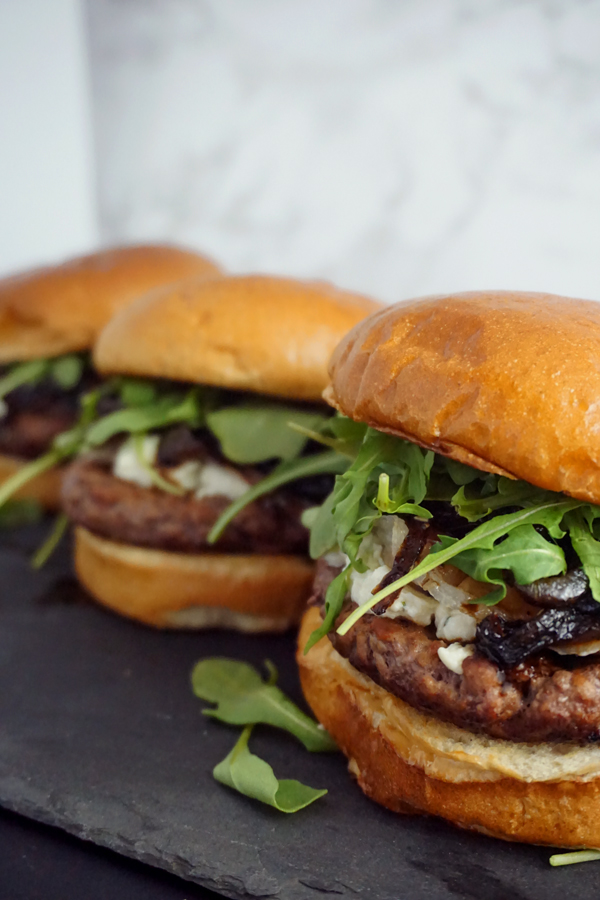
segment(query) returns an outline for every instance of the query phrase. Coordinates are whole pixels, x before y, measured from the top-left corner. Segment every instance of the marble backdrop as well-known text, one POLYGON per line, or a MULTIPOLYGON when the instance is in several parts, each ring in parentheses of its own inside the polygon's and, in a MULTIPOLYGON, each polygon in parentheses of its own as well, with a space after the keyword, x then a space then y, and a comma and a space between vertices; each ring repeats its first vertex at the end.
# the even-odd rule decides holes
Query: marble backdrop
POLYGON ((168 237, 206 250, 234 271, 259 270, 325 278, 390 300, 431 292, 487 287, 544 290, 600 298, 600 0, 87 0, 93 79, 100 215, 104 242, 168 237))

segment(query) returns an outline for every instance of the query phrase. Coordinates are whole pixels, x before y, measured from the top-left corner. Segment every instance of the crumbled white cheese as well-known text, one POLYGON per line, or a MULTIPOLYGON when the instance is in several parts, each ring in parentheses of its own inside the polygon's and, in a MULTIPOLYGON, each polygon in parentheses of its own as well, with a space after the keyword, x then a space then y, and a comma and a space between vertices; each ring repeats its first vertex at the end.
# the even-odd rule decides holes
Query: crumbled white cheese
POLYGON ((384 565, 391 569, 396 555, 403 543, 408 532, 408 528, 404 520, 395 515, 384 515, 376 521, 371 532, 361 542, 357 556, 371 569, 384 565))
POLYGON ((389 567, 383 565, 373 569, 368 569, 364 574, 353 569, 350 576, 351 592, 350 590, 351 598, 359 607, 363 605, 373 598, 373 590, 390 571, 389 567))
MULTIPOLYGON (((123 443, 117 452, 113 464, 113 475, 123 480, 137 484, 142 487, 152 487, 152 478, 140 462, 133 435, 123 443)), ((141 458, 149 465, 154 465, 158 451, 159 435, 148 435, 142 440, 140 451, 141 458)))
POLYGON ((463 674, 463 664, 466 659, 473 655, 474 651, 473 645, 465 645, 454 643, 447 647, 440 647, 438 650, 438 656, 442 663, 449 669, 455 673, 461 675, 463 674))
POLYGON ((323 558, 328 566, 345 568, 349 562, 349 557, 344 553, 338 550, 336 551, 332 551, 324 556, 323 558))
POLYGON ((437 609, 438 605, 437 601, 410 585, 408 585, 400 591, 399 595, 388 608, 384 614, 386 617, 394 618, 398 616, 407 618, 422 626, 428 626, 432 621, 437 609))
MULTIPOLYGON (((400 617, 405 618, 425 627, 435 621, 437 637, 448 641, 470 641, 475 637, 477 621, 473 615, 463 611, 462 606, 472 597, 467 592, 445 581, 443 566, 419 578, 416 582, 403 588, 383 615, 390 618, 400 617)), ((394 560, 408 533, 407 525, 399 516, 384 515, 375 524, 372 531, 361 541, 358 557, 369 568, 363 573, 352 570, 350 577, 350 597, 359 607, 372 599, 374 590, 391 570, 394 560)), ((348 564, 348 556, 339 552, 332 552, 325 557, 329 565, 344 566, 348 564)))
POLYGON ((4 399, 0 398, 0 419, 3 419, 8 413, 8 405, 4 399))
POLYGON ((224 496, 232 500, 238 499, 249 490, 250 486, 246 480, 237 472, 233 469, 212 463, 206 463, 201 470, 198 485, 195 491, 196 500, 211 496, 224 496))
POLYGON ((191 460, 185 462, 174 468, 169 469, 169 478, 179 485, 185 490, 190 492, 196 490, 200 484, 200 480, 203 464, 198 461, 191 460))
POLYGON ((470 594, 460 588, 448 583, 443 577, 443 570, 439 567, 427 573, 422 579, 419 579, 422 588, 434 597, 441 604, 450 608, 459 608, 467 601, 471 598, 470 594))
POLYGON ((458 609, 438 604, 435 614, 436 633, 438 638, 450 641, 468 641, 474 639, 476 632, 477 622, 474 617, 458 609))

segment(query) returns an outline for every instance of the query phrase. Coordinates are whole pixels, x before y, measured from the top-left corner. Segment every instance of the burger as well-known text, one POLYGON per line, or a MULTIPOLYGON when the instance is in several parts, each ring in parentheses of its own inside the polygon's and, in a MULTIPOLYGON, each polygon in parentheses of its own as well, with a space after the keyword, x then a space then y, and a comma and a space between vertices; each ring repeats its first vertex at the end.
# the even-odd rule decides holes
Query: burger
POLYGON ((496 291, 429 297, 401 303, 373 314, 343 338, 332 357, 327 398, 353 436, 354 460, 337 478, 331 495, 310 515, 312 555, 319 558, 312 599, 301 626, 298 655, 303 692, 314 713, 348 757, 350 771, 368 796, 392 810, 436 815, 463 827, 510 840, 569 847, 600 847, 600 325, 600 306, 594 302, 541 294, 496 291))
MULTIPOLYGON (((39 460, 47 454, 55 437, 73 426, 79 418, 79 398, 99 382, 91 366, 88 354, 100 330, 116 312, 150 289, 190 277, 207 277, 219 274, 219 268, 204 256, 172 246, 148 245, 112 249, 73 259, 61 265, 42 268, 0 280, 0 482, 19 477, 24 464, 39 460)), ((49 509, 57 508, 62 470, 43 460, 36 478, 25 472, 18 497, 35 499, 49 509)))
POLYGON ((348 463, 335 449, 322 450, 310 437, 320 434, 329 414, 320 397, 327 382, 327 360, 344 333, 378 306, 374 301, 338 290, 326 284, 262 276, 239 276, 210 280, 193 280, 150 293, 114 317, 100 335, 93 353, 94 365, 111 390, 104 393, 81 439, 76 460, 69 468, 62 487, 62 508, 75 526, 75 566, 80 581, 99 602, 124 615, 157 627, 190 628, 229 626, 245 631, 280 631, 299 619, 312 584, 313 566, 307 555, 308 534, 300 519, 304 511, 322 500, 331 488, 332 476, 348 463))

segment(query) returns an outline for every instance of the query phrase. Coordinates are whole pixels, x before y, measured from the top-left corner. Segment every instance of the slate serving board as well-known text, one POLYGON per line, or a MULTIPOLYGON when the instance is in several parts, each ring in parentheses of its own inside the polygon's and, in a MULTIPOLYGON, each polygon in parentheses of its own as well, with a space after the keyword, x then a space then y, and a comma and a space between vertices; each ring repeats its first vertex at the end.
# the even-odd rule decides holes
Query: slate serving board
POLYGON ((514 845, 464 833, 436 820, 396 816, 372 804, 353 784, 340 755, 311 755, 288 736, 266 729, 257 730, 251 748, 270 762, 280 777, 296 777, 315 787, 327 787, 330 794, 306 810, 289 817, 240 796, 213 781, 210 770, 232 747, 238 731, 205 718, 189 687, 189 673, 195 660, 210 655, 227 655, 259 664, 268 657, 280 668, 280 685, 297 701, 302 700, 293 661, 293 637, 246 637, 216 632, 202 634, 158 633, 110 615, 87 600, 72 580, 67 546, 41 574, 30 571, 26 551, 35 545, 40 532, 33 529, 0 538, 0 805, 188 879, 229 897, 305 900, 326 896, 375 900, 471 898, 475 900, 564 900, 571 897, 597 899, 600 863, 555 870, 548 867, 548 849, 514 845))

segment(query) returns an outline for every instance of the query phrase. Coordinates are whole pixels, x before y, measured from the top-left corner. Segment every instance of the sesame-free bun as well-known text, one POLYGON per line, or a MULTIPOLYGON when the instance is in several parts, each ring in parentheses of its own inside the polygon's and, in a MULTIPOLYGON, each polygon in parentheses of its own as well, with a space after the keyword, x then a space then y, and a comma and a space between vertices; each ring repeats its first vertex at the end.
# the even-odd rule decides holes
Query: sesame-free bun
POLYGON ((221 272, 215 263, 193 252, 169 245, 140 245, 107 250, 69 260, 61 265, 44 267, 0 280, 0 364, 89 349, 101 329, 116 312, 150 289, 187 278, 216 276, 221 272))
POLYGON ((206 553, 195 554, 170 552, 117 543, 98 536, 81 527, 75 529, 75 567, 79 580, 96 600, 120 614, 158 628, 190 629, 224 627, 246 632, 281 632, 298 622, 310 591, 314 570, 313 564, 302 557, 289 555, 276 556, 206 553))
POLYGON ((485 471, 512 476, 541 487, 600 504, 600 303, 539 293, 487 291, 428 297, 400 303, 376 313, 351 331, 339 344, 329 364, 332 384, 325 397, 344 414, 485 471))
MULTIPOLYGON (((35 500, 44 508, 51 511, 58 510, 60 506, 60 498, 62 479, 64 468, 58 467, 42 473, 29 481, 17 492, 10 498, 15 500, 30 499, 35 500)), ((0 485, 13 476, 29 462, 27 460, 0 454, 0 485)))
POLYGON ((381 305, 371 299, 339 290, 329 284, 255 275, 227 277, 210 281, 191 281, 156 291, 129 307, 111 321, 101 334, 95 349, 94 360, 100 373, 160 377, 302 400, 319 400, 327 383, 327 362, 334 347, 350 328, 381 305))
POLYGON ((329 731, 349 760, 349 769, 366 795, 395 812, 437 815, 461 827, 508 840, 572 848, 585 847, 600 848, 600 762, 596 745, 519 744, 473 734, 417 711, 357 671, 324 638, 305 655, 303 650, 311 633, 322 622, 318 609, 307 611, 300 630, 297 657, 304 696, 318 719, 329 731))

